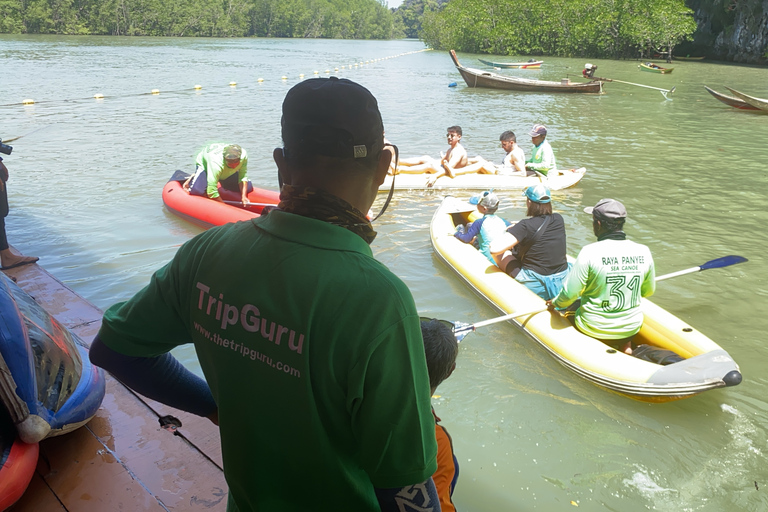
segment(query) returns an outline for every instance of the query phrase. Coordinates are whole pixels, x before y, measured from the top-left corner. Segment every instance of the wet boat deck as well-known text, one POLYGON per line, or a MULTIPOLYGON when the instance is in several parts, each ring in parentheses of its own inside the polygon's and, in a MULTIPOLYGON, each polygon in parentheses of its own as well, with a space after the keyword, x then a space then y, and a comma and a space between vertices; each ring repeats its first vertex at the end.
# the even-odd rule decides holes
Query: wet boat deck
MULTIPOLYGON (((222 511, 226 510, 227 488, 223 473, 218 428, 208 420, 173 409, 135 394, 112 377, 108 375, 104 401, 95 417, 83 427, 69 434, 44 440, 40 445, 40 456, 35 474, 25 494, 10 510, 14 512, 85 511, 222 511), (181 420, 182 426, 174 432, 160 427, 159 417, 170 414, 181 420)), ((5 271, 6 275, 16 278, 17 284, 63 324, 89 344, 100 327, 102 311, 68 288, 38 265, 28 265, 5 271)))

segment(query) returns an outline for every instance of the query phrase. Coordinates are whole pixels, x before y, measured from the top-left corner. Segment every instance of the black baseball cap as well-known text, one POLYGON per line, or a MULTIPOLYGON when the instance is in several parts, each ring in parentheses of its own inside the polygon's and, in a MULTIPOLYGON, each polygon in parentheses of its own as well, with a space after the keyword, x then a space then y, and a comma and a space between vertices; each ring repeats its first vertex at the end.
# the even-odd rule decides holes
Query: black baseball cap
POLYGON ((282 136, 287 157, 300 155, 305 156, 320 155, 339 158, 359 159, 378 155, 384 144, 384 130, 381 116, 376 99, 366 88, 350 80, 332 77, 305 80, 291 88, 285 97, 282 107, 282 136))

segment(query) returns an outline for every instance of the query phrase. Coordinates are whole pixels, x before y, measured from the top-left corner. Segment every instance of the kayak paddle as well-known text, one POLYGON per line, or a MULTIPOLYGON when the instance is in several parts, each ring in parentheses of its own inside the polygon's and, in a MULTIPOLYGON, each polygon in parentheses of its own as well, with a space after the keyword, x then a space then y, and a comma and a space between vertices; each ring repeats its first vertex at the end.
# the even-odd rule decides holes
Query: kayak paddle
POLYGON ((702 265, 656 277, 656 282, 663 280, 685 274, 716 268, 721 268, 748 261, 748 259, 744 257, 735 255, 730 255, 708 261, 702 265))

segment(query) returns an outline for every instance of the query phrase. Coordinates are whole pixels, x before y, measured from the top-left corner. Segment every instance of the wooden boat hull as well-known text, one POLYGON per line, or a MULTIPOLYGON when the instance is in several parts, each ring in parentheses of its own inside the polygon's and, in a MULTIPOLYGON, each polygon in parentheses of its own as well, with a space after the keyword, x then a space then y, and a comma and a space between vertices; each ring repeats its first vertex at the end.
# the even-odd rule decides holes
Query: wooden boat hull
POLYGON ((0 399, 9 413, 21 440, 29 444, 36 443, 46 438, 70 432, 88 422, 97 412, 105 393, 105 376, 103 370, 90 364, 85 343, 63 326, 6 276, 0 277, 0 313, 5 327, 0 332, 0 399))
POLYGON ((469 87, 490 88, 529 92, 536 92, 593 93, 598 94, 602 92, 602 81, 593 81, 584 83, 560 82, 538 80, 499 75, 495 73, 464 67, 460 64, 454 50, 450 50, 451 57, 456 67, 469 87))
POLYGON ((540 69, 543 61, 524 62, 504 63, 482 60, 484 59, 477 59, 481 62, 487 65, 498 68, 511 69, 540 69))
MULTIPOLYGON (((581 377, 605 389, 645 402, 664 402, 686 398, 708 390, 735 385, 742 381, 737 363, 720 346, 673 315, 643 298, 644 324, 638 336, 640 342, 672 350, 686 359, 668 366, 662 366, 612 350, 606 345, 581 333, 566 318, 548 311, 518 318, 510 321, 564 366, 581 377)), ((466 222, 474 207, 449 195, 435 212, 430 227, 430 235, 433 248, 438 258, 474 291, 502 314, 529 311, 546 307, 542 299, 493 265, 470 244, 464 244, 453 236, 456 224, 466 222)))
MULTIPOLYGON (((231 222, 250 220, 260 215, 266 205, 278 205, 280 192, 256 188, 247 196, 253 205, 246 208, 211 200, 205 197, 191 195, 182 188, 182 184, 190 175, 177 170, 172 176, 163 189, 162 196, 164 204, 169 211, 189 221, 205 228, 221 225, 231 222)), ((222 198, 236 202, 240 200, 239 194, 218 188, 222 198)))
POLYGON ((720 101, 725 104, 738 109, 747 110, 760 110, 759 108, 752 105, 741 99, 723 94, 716 91, 706 86, 704 86, 707 91, 713 96, 720 101))
POLYGON ((654 68, 641 63, 639 67, 642 71, 651 72, 661 74, 670 74, 675 69, 673 68, 662 68, 664 67, 654 68))
MULTIPOLYGON (((543 182, 552 190, 558 190, 575 186, 585 175, 586 169, 582 167, 573 171, 563 171, 564 174, 541 180, 536 176, 529 177, 481 174, 466 174, 451 178, 444 176, 438 179, 432 187, 427 187, 427 181, 433 176, 429 174, 399 174, 394 176, 395 190, 424 190, 428 189, 443 190, 522 190, 530 186, 543 182)), ((393 176, 388 175, 378 192, 388 192, 392 185, 393 176)))
POLYGON ((768 99, 757 98, 740 92, 731 88, 726 86, 726 88, 734 94, 738 98, 742 100, 748 104, 760 110, 764 111, 768 111, 768 99))

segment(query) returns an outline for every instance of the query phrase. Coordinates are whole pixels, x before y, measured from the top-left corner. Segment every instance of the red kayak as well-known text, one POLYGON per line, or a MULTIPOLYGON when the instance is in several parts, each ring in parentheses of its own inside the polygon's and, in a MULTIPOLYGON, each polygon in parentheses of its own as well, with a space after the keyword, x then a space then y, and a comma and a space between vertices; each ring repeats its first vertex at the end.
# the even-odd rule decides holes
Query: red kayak
POLYGON ((206 228, 244 220, 249 220, 262 214, 265 207, 276 206, 279 202, 279 192, 270 190, 254 188, 247 196, 252 204, 244 206, 239 202, 240 194, 219 188, 219 193, 226 203, 212 200, 205 197, 189 195, 182 187, 183 183, 190 176, 182 171, 176 171, 164 188, 162 194, 163 202, 169 211, 189 221, 206 228))
POLYGON ((0 511, 5 510, 15 503, 24 493, 34 473, 37 463, 39 452, 39 447, 37 443, 29 444, 22 442, 17 436, 13 425, 2 404, 0 406, 0 511))

